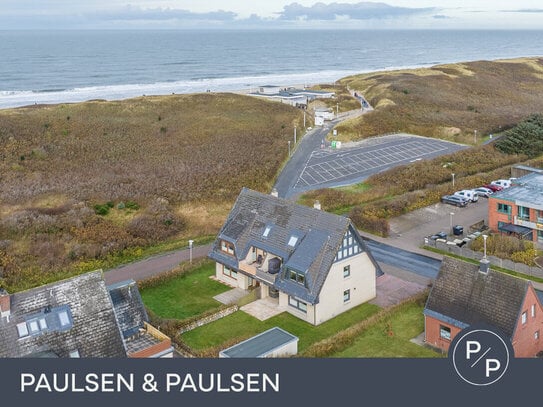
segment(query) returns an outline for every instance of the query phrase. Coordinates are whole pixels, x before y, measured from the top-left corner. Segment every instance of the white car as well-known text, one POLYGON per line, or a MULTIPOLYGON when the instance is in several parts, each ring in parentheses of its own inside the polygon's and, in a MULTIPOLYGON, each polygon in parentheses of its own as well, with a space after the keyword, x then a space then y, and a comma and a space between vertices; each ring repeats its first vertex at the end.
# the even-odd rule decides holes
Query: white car
POLYGON ((501 180, 496 180, 491 182, 492 185, 497 185, 505 189, 505 188, 509 188, 511 185, 511 181, 507 179, 499 179, 501 180))
POLYGON ((479 198, 478 194, 473 190, 462 190, 454 193, 454 195, 463 197, 468 200, 472 202, 477 202, 479 198))
POLYGON ((494 193, 491 189, 484 187, 479 187, 472 190, 476 192, 478 196, 486 197, 487 198, 494 193))

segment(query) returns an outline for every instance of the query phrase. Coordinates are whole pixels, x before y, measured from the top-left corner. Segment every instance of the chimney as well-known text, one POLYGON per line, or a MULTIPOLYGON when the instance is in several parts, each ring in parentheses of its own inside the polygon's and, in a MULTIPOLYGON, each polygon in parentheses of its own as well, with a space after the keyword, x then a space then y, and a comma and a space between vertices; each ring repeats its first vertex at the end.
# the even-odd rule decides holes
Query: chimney
POLYGON ((5 290, 1 289, 0 290, 0 318, 1 318, 5 317, 9 319, 10 313, 10 296, 5 290))
POLYGON ((315 200, 314 205, 313 204, 314 209, 321 210, 321 205, 319 201, 317 200, 315 200))
POLYGON ((278 191, 274 188, 273 190, 272 188, 271 194, 272 196, 277 197, 278 197, 278 191))
POLYGON ((479 272, 486 275, 487 274, 488 274, 490 264, 489 260, 485 257, 480 262, 479 272))

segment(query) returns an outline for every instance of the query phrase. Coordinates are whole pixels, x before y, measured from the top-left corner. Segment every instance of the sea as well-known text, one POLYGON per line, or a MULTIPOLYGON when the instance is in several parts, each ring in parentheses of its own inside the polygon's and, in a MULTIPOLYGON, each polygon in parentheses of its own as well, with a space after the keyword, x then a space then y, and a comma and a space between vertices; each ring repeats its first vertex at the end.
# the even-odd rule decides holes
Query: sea
POLYGON ((75 30, 23 31, 0 31, 0 109, 28 105, 76 102, 94 99, 116 100, 146 95, 158 95, 201 92, 250 91, 262 85, 299 86, 333 82, 343 77, 359 73, 406 68, 427 67, 444 63, 535 56, 543 56, 543 31, 426 30, 201 30, 153 30, 79 31, 75 30))

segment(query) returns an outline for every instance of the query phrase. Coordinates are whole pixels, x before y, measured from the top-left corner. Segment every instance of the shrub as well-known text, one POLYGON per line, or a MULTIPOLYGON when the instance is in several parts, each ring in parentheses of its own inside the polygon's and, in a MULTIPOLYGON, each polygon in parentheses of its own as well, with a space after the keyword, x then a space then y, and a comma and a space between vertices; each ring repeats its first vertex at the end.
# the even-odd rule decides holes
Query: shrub
POLYGON ((101 216, 105 216, 109 214, 110 207, 107 205, 101 204, 97 204, 93 207, 96 214, 101 216))

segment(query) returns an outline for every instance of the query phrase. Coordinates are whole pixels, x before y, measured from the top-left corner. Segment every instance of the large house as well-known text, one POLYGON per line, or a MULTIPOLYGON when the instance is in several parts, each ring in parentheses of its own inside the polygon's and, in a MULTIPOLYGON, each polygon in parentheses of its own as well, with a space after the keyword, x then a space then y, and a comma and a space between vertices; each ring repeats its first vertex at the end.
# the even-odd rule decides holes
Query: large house
POLYGON ((515 180, 513 186, 503 190, 489 197, 488 210, 489 226, 492 230, 511 235, 538 243, 543 245, 543 174, 541 170, 533 169, 529 173, 515 180))
POLYGON ((149 325, 147 316, 136 285, 132 280, 107 288, 104 282, 101 270, 85 274, 11 295, 4 291, 0 293, 0 357, 94 357, 98 358, 113 357, 170 357, 174 354, 170 339, 149 325))
POLYGON ((268 297, 275 298, 280 306, 290 313, 312 324, 317 325, 376 296, 376 276, 382 274, 350 219, 293 203, 275 196, 263 194, 244 188, 237 199, 208 256, 216 262, 216 278, 232 286, 244 289, 258 289, 261 298, 268 297))
POLYGON ((425 342, 447 352, 451 342, 462 329, 477 325, 493 328, 509 338, 512 344, 516 357, 533 357, 543 350, 543 340, 540 336, 543 331, 543 308, 531 282, 489 269, 488 261, 482 260, 480 266, 444 256, 438 276, 432 288, 424 311, 425 321, 425 342))

